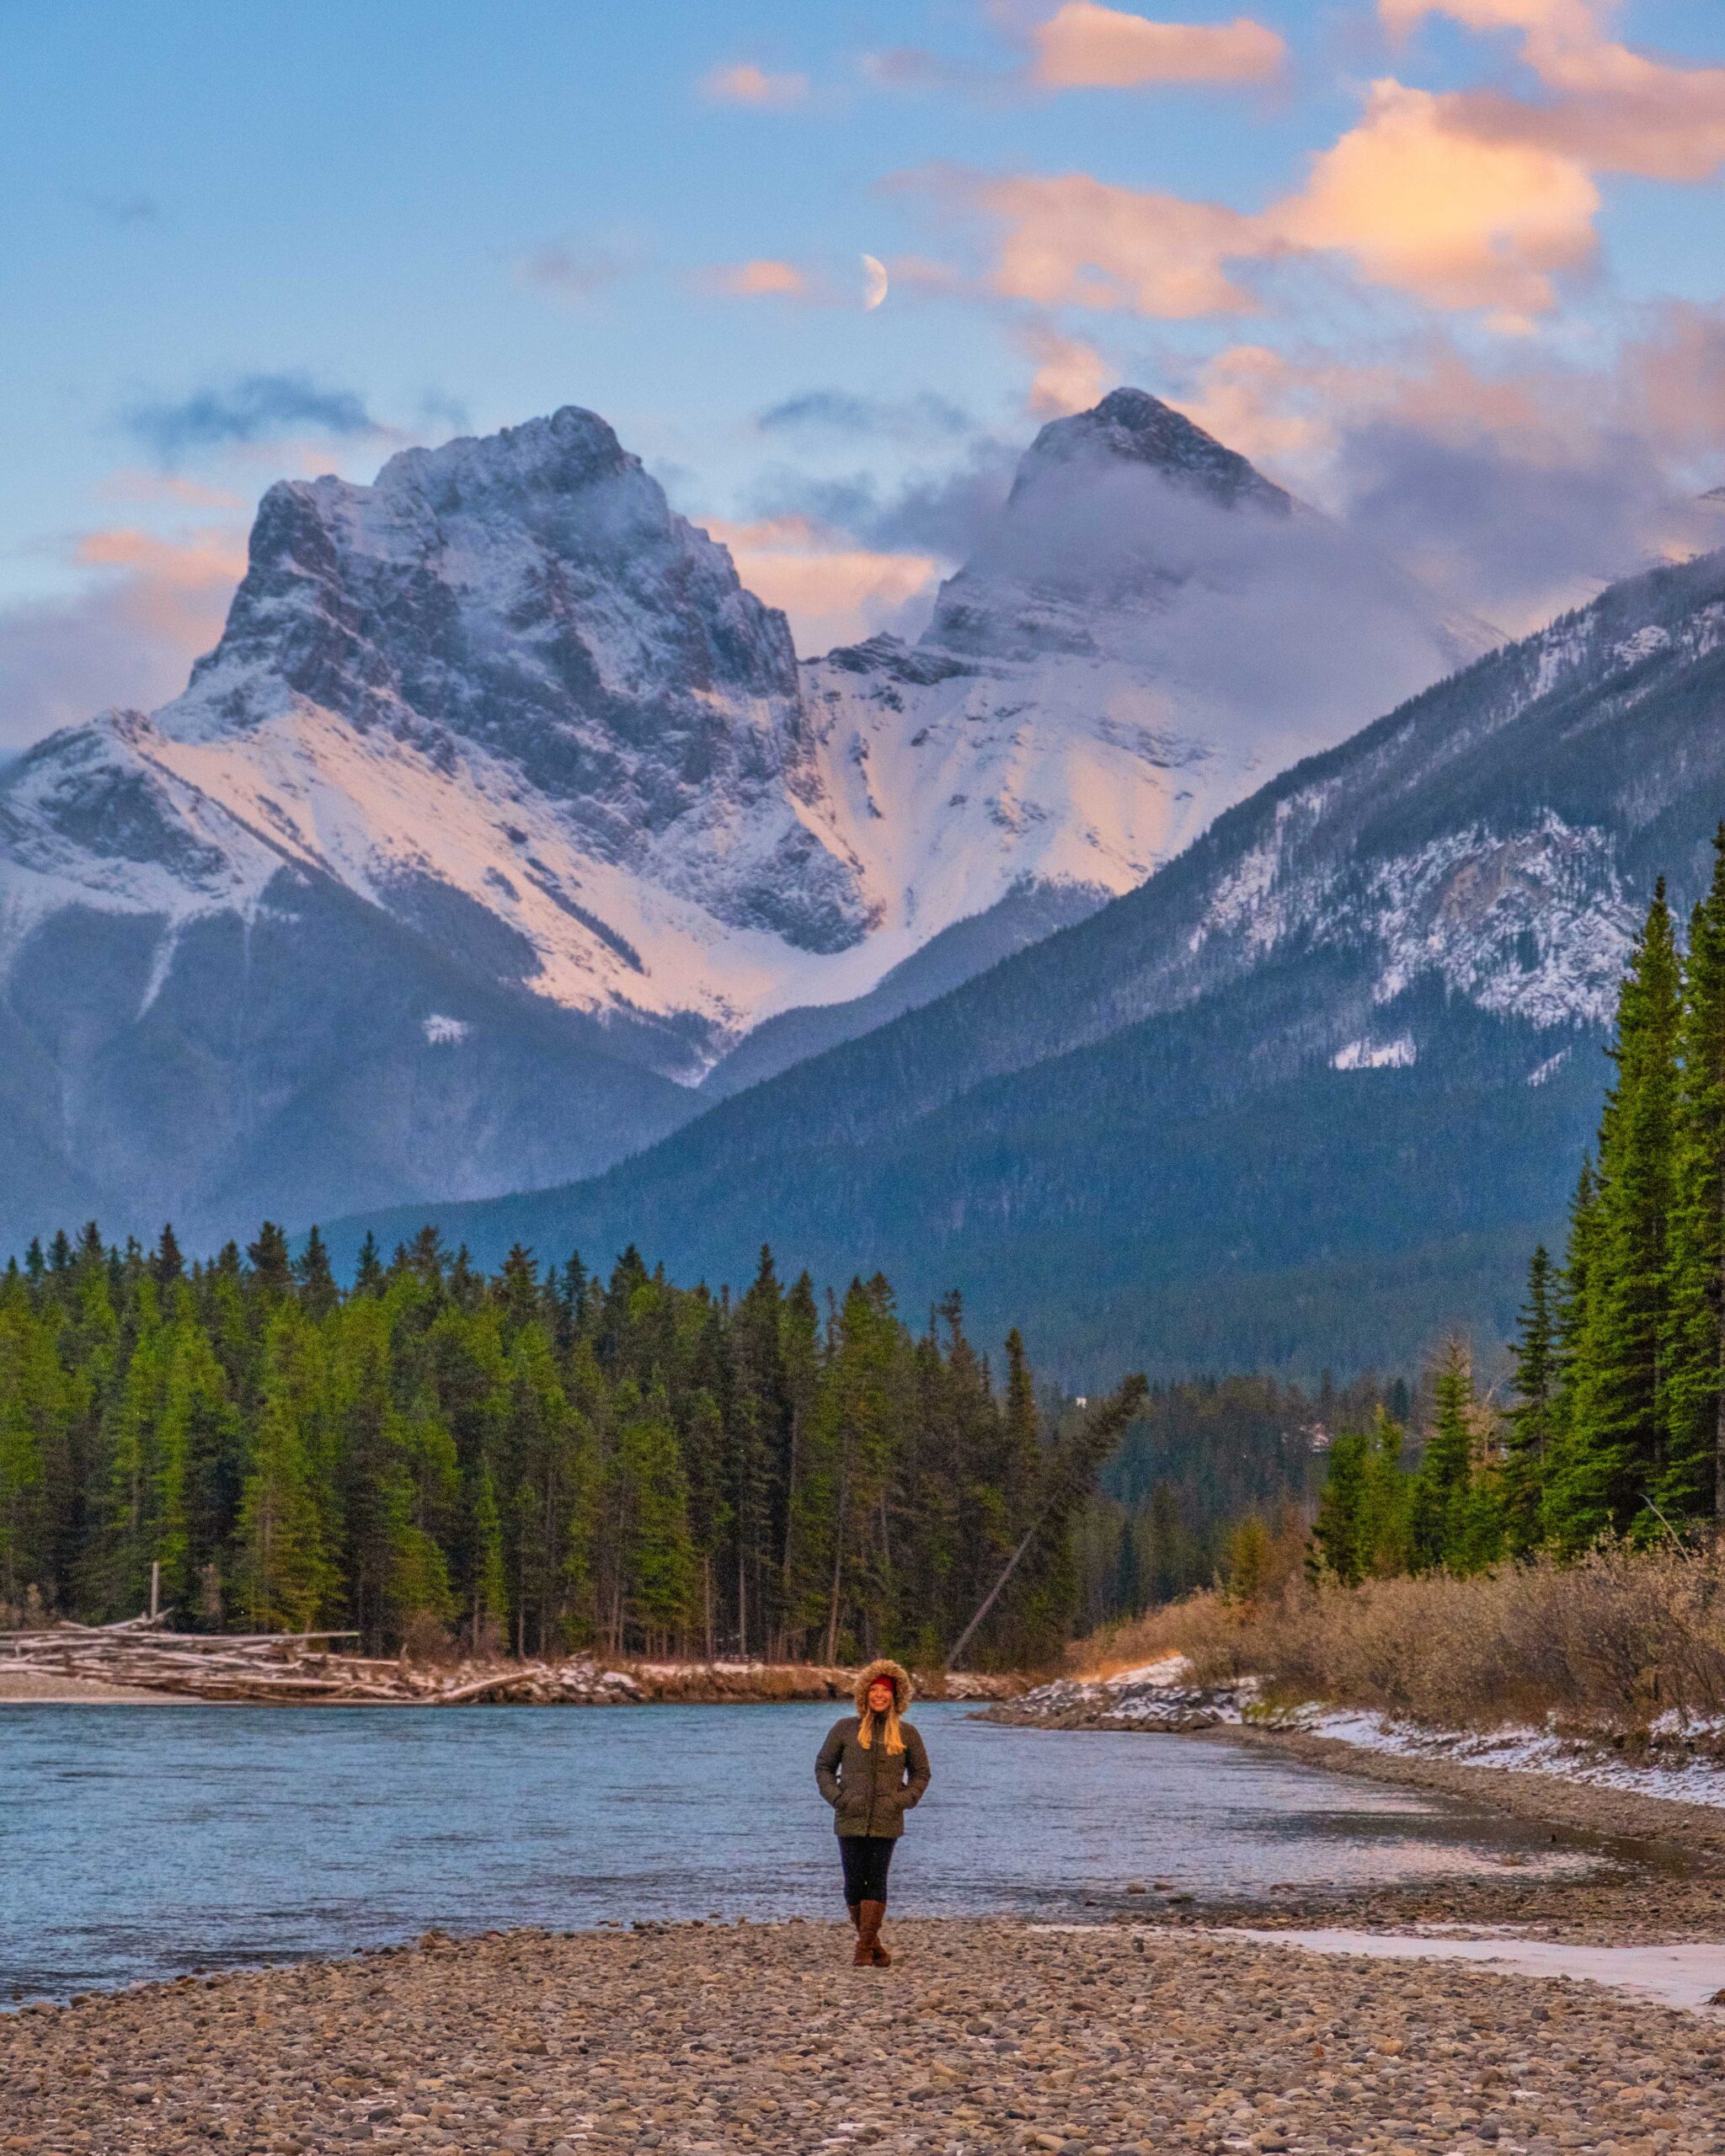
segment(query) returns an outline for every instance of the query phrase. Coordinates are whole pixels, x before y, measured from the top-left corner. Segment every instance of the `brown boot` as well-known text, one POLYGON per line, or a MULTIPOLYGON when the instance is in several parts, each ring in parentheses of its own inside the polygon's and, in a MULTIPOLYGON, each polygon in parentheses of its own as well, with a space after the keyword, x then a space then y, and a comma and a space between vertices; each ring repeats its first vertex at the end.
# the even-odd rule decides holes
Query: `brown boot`
POLYGON ((861 1920, 855 1966, 889 1967, 891 1958, 879 1936, 886 1907, 884 1901, 866 1900, 861 1905, 861 1920))
POLYGON ((853 1929, 860 1933, 861 1926, 861 1905, 857 1903, 848 1903, 846 1906, 853 1929))

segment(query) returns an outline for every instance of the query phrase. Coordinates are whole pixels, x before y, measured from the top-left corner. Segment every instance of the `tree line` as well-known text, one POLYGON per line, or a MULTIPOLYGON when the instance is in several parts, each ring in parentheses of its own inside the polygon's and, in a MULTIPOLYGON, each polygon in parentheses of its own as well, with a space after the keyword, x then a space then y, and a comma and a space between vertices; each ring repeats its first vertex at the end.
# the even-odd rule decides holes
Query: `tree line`
POLYGON ((370 1237, 344 1289, 315 1229, 296 1257, 279 1227, 188 1266, 169 1227, 153 1250, 106 1246, 95 1224, 10 1263, 0 1284, 0 1623, 39 1614, 112 1621, 144 1608, 153 1565, 176 1620, 203 1629, 351 1629, 374 1651, 411 1637, 526 1653, 575 1649, 844 1660, 884 1652, 937 1667, 1022 1544, 1020 1561, 971 1646, 970 1659, 1001 1666, 1046 1661, 1066 1638, 1077 1590, 1071 1531, 1126 1411, 1044 1420, 1017 1332, 998 1373, 968 1338, 956 1295, 913 1335, 881 1277, 820 1298, 806 1274, 784 1285, 766 1250, 745 1293, 678 1288, 628 1248, 603 1279, 579 1260, 545 1267, 518 1246, 490 1278, 428 1228, 386 1263, 370 1237))
POLYGON ((1680 1539, 1725 1520, 1725 824, 1720 826, 1712 887, 1691 914, 1682 945, 1660 879, 1621 987, 1610 1085, 1592 1151, 1581 1166, 1560 1262, 1542 1246, 1533 1252, 1514 1359, 1514 1403, 1501 1416, 1477 1397, 1465 1349, 1452 1342, 1437 1373, 1429 1438, 1417 1468, 1403 1465, 1404 1431, 1386 1412, 1335 1444, 1314 1534, 1318 1566, 1343 1582, 1407 1569, 1477 1570, 1506 1556, 1578 1554, 1605 1538, 1680 1539))
POLYGON ((1274 1535, 1278 1520, 1309 1521, 1322 1488, 1335 1433, 1370 1424, 1380 1404, 1404 1425, 1411 1412, 1407 1383, 1365 1373, 1340 1384, 1326 1370, 1314 1387, 1258 1374, 1198 1377, 1155 1383, 1100 1477, 1099 1488, 1077 1528, 1081 1630, 1088 1630, 1132 1618, 1242 1570, 1242 1540, 1274 1535))

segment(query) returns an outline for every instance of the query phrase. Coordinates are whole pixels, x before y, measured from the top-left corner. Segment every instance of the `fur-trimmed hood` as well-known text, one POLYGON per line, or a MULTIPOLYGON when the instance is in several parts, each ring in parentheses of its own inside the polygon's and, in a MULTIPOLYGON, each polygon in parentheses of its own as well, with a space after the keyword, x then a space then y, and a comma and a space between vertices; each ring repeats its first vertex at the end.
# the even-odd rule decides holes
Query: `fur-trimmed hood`
POLYGON ((911 1678, 902 1666, 889 1658, 878 1658, 867 1665, 857 1674, 853 1694, 854 1705, 859 1716, 867 1714, 868 1690, 877 1679, 884 1678, 893 1684, 896 1711, 901 1717, 907 1711, 912 1695, 911 1678))

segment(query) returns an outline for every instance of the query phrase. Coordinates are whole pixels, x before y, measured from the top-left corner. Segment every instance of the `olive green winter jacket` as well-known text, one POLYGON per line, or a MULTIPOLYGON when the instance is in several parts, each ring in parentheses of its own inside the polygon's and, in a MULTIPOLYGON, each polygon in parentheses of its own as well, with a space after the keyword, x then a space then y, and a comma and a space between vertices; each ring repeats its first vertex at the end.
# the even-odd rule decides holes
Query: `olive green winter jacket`
POLYGON ((926 1747, 912 1724, 900 1721, 900 1728, 905 1748, 901 1754, 885 1751, 884 1732, 877 1729, 873 1744, 866 1750, 858 1741, 861 1718, 854 1714, 834 1724, 817 1756, 815 1772, 820 1790, 834 1809, 836 1832, 841 1836, 899 1837, 904 1831, 904 1812, 917 1803, 929 1785, 931 1776, 926 1747))

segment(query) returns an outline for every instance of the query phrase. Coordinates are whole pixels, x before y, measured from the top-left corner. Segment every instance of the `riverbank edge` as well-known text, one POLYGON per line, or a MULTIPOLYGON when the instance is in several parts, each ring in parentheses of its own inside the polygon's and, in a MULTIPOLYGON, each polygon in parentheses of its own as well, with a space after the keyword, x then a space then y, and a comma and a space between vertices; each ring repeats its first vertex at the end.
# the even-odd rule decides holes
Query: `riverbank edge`
POLYGON ((1725 1809, 1569 1780, 1537 1770, 1484 1767, 1455 1761, 1370 1750, 1340 1739, 1297 1731, 1235 1723, 1214 1726, 1203 1734, 1246 1748, 1269 1751, 1303 1764, 1386 1785, 1481 1802, 1519 1821, 1666 1849, 1686 1860, 1725 1870, 1725 1809))

